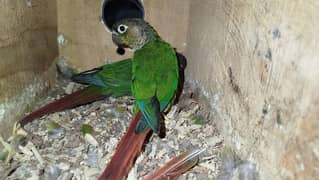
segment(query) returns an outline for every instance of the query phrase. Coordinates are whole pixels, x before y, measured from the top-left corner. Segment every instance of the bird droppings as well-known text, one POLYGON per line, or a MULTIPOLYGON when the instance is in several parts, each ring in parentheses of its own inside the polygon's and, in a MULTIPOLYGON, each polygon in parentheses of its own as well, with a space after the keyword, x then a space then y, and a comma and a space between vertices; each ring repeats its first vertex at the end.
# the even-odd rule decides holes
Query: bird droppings
POLYGON ((57 42, 59 47, 61 48, 66 44, 66 40, 63 34, 62 33, 58 33, 57 38, 57 42))
MULTIPOLYGON (((75 71, 76 73, 76 70, 75 70, 68 65, 64 57, 62 56, 57 58, 56 63, 57 70, 59 74, 66 78, 71 78, 75 71)), ((71 88, 70 85, 69 84, 65 86, 69 86, 69 87, 66 88, 71 88)), ((67 91, 66 93, 68 93, 67 91)))
POLYGON ((234 92, 238 94, 240 93, 240 89, 238 85, 235 81, 235 76, 234 78, 233 72, 231 67, 229 67, 228 70, 229 81, 232 88, 234 92))
MULTIPOLYGON (((23 151, 17 149, 9 164, 0 161, 0 174, 4 175, 3 179, 87 179, 97 179, 101 174, 110 160, 120 139, 127 128, 132 117, 132 113, 134 101, 131 97, 124 97, 116 99, 112 97, 73 109, 47 115, 28 124, 24 127, 27 132, 27 145, 23 146, 23 151)), ((183 175, 180 179, 211 179, 217 177, 222 163, 219 158, 219 152, 223 145, 223 138, 219 135, 214 122, 206 118, 203 112, 208 112, 195 99, 191 98, 193 93, 187 86, 180 99, 180 103, 172 107, 170 111, 165 117, 166 137, 161 139, 155 134, 152 135, 128 176, 128 179, 140 179, 166 163, 172 158, 183 152, 199 149, 207 149, 200 157, 199 164, 183 175)), ((45 99, 37 104, 38 107, 61 97, 69 92, 73 92, 80 87, 77 85, 70 85, 71 89, 58 88, 45 99)))
POLYGON ((5 105, 4 104, 0 104, 0 119, 4 119, 5 111, 5 105))
POLYGON ((279 29, 277 28, 276 28, 272 31, 272 35, 273 39, 280 39, 281 37, 281 33, 279 29))
POLYGON ((31 8, 32 6, 32 0, 25 0, 27 7, 31 8))
POLYGON ((265 58, 269 60, 270 61, 272 61, 272 52, 271 48, 268 48, 265 55, 265 58))

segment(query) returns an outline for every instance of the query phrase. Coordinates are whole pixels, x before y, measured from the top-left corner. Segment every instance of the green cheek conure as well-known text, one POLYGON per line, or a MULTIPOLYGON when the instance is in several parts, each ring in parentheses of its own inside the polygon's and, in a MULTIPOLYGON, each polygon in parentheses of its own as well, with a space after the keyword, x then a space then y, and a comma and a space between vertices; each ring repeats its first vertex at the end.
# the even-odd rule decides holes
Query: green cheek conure
MULTIPOLYGON (((127 96, 131 96, 132 94, 131 88, 132 78, 132 59, 127 59, 109 64, 104 65, 100 67, 74 75, 71 79, 75 82, 88 85, 86 88, 65 96, 59 99, 45 105, 33 111, 29 114, 24 117, 19 121, 21 124, 23 126, 37 118, 42 117, 43 115, 61 111, 67 109, 73 108, 82 105, 106 98, 110 96, 116 97, 127 96)), ((184 79, 184 70, 186 66, 186 59, 181 53, 176 53, 178 60, 180 78, 179 81, 179 89, 178 93, 180 93, 183 87, 184 79)))
POLYGON ((114 24, 112 30, 112 41, 120 47, 132 49, 134 52, 132 59, 132 82, 131 86, 132 94, 136 100, 136 109, 141 111, 143 117, 139 122, 136 128, 136 133, 141 133, 150 127, 154 132, 159 133, 161 128, 161 120, 162 116, 161 113, 170 107, 174 100, 178 86, 179 74, 177 58, 175 51, 168 43, 161 39, 157 32, 146 22, 142 19, 124 19, 114 24))

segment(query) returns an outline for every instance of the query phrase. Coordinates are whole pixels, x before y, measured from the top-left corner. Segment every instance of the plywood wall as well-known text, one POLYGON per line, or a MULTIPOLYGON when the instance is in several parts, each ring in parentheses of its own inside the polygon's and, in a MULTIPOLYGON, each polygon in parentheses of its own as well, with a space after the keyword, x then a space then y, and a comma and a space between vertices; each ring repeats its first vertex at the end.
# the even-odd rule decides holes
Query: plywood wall
POLYGON ((319 84, 319 48, 319 21, 319 2, 315 0, 303 1, 294 1, 232 0, 222 1, 202 0, 200 1, 192 1, 191 5, 189 30, 186 53, 188 60, 187 78, 203 89, 209 101, 212 109, 212 118, 218 125, 225 139, 226 144, 230 145, 245 159, 255 163, 261 179, 311 179, 318 176, 319 158, 318 154, 319 144, 319 96, 318 92, 319 84))
MULTIPOLYGON (((10 129, 6 128, 25 110, 26 105, 34 101, 35 96, 40 94, 49 84, 49 76, 54 78, 53 74, 49 75, 48 70, 58 53, 56 43, 56 5, 54 1, 48 0, 18 1, 8 0, 4 0, 0 2, 0 117, 1 129, 10 129)), ((1 130, 0 134, 5 133, 1 130)))

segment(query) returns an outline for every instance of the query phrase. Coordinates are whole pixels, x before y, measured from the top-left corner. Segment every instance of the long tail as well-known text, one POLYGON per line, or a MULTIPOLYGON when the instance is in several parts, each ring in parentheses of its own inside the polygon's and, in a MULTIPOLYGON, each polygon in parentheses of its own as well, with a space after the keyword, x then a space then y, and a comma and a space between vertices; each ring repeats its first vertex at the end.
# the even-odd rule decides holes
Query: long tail
POLYGON ((113 180, 121 179, 125 178, 128 174, 129 170, 131 169, 133 165, 135 160, 142 150, 144 144, 151 132, 150 128, 144 132, 140 134, 136 134, 135 131, 136 126, 138 122, 142 116, 140 112, 139 112, 132 120, 128 129, 124 136, 121 139, 121 140, 118 145, 116 151, 107 167, 99 178, 99 180, 112 179, 113 180))
POLYGON ((47 114, 60 111, 82 105, 106 98, 108 95, 100 93, 100 91, 98 87, 94 87, 90 86, 82 90, 80 90, 69 95, 67 95, 57 100, 45 105, 42 107, 34 111, 27 115, 19 121, 22 126, 23 126, 28 123, 33 121, 35 119, 47 114))
POLYGON ((196 150, 191 152, 183 153, 176 157, 172 159, 163 166, 152 173, 143 178, 143 180, 163 179, 166 179, 177 180, 179 176, 180 176, 187 171, 197 164, 197 163, 199 159, 199 155, 203 153, 206 150, 204 149, 200 150, 196 150))

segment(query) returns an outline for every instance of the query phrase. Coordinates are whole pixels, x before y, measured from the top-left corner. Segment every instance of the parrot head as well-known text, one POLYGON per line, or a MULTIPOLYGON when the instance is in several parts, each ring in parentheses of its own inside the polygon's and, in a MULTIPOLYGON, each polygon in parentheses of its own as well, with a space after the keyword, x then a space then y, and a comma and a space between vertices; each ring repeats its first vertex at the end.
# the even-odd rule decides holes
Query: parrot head
POLYGON ((141 48, 148 42, 157 35, 156 31, 145 21, 142 19, 135 18, 133 19, 124 19, 119 21, 113 25, 112 30, 112 39, 115 44, 120 48, 128 48, 134 50, 140 49, 141 48))

